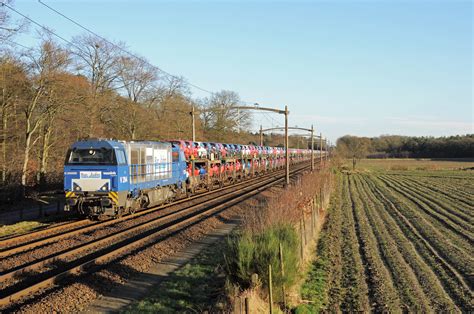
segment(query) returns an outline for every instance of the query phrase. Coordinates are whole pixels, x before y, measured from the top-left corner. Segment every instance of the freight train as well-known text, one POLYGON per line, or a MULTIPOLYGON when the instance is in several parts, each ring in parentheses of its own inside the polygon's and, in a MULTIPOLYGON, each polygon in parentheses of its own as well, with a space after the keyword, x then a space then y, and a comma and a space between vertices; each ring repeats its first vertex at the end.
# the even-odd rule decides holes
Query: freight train
MULTIPOLYGON (((156 141, 124 141, 101 139, 89 139, 73 143, 67 153, 64 168, 64 188, 66 199, 65 211, 75 211, 84 216, 95 217, 116 217, 143 209, 216 188, 282 168, 285 164, 285 148, 274 147, 203 142, 195 142, 184 140, 156 141)), ((297 149, 289 149, 290 163, 302 162, 310 159, 311 150, 297 149)))

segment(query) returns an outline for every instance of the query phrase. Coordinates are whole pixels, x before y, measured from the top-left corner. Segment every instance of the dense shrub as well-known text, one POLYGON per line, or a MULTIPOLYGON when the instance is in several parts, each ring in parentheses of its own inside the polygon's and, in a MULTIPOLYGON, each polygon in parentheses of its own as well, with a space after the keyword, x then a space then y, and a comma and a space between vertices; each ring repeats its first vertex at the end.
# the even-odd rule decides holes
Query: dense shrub
POLYGON ((244 289, 251 286, 251 275, 257 273, 264 287, 268 287, 268 265, 272 265, 272 275, 274 291, 274 300, 279 302, 282 298, 282 290, 277 288, 282 286, 289 287, 295 282, 298 274, 299 252, 300 245, 298 235, 294 227, 289 224, 281 224, 270 228, 259 234, 252 234, 247 231, 233 236, 228 239, 228 252, 226 252, 226 264, 228 273, 233 282, 237 283, 244 289), (280 269, 279 250, 280 242, 282 246, 285 276, 282 276, 280 269))

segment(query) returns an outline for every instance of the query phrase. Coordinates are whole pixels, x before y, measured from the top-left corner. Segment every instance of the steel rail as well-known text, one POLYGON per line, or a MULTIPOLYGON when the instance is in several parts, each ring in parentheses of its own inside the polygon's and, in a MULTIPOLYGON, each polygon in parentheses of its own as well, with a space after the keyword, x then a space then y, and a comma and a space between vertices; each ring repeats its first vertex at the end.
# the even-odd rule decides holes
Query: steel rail
MULTIPOLYGON (((41 235, 46 235, 52 232, 50 228, 23 235, 18 238, 14 238, 0 241, 0 247, 5 248, 0 251, 0 258, 4 258, 11 255, 16 254, 43 245, 74 235, 91 231, 100 227, 104 227, 139 217, 153 212, 159 210, 204 197, 234 188, 265 177, 273 174, 276 172, 270 172, 262 176, 254 177, 243 181, 206 192, 197 194, 190 197, 177 200, 171 203, 155 206, 151 208, 143 210, 133 214, 124 216, 119 218, 90 224, 88 218, 77 222, 77 228, 73 228, 62 232, 56 233, 51 236, 41 237, 41 235), (25 242, 32 237, 33 241, 25 242)), ((67 228, 67 227, 58 226, 56 231, 67 228)))
MULTIPOLYGON (((158 223, 171 217, 196 208, 213 205, 222 201, 226 201, 232 193, 241 193, 256 186, 261 185, 262 180, 261 179, 252 184, 245 187, 241 190, 219 196, 205 201, 201 203, 187 206, 171 213, 168 213, 162 216, 152 218, 152 219, 124 229, 116 233, 107 235, 75 246, 39 259, 37 262, 30 263, 26 263, 24 267, 19 266, 15 267, 8 271, 0 273, 0 282, 16 277, 19 275, 28 271, 32 271, 60 259, 64 259, 74 255, 82 251, 89 250, 108 242, 115 241, 126 236, 142 227, 146 227, 153 223, 158 223)), ((274 173, 263 181, 273 180, 278 176, 277 173, 274 173)), ((298 168, 294 170, 300 170, 298 168)))
MULTIPOLYGON (((29 282, 21 282, 26 287, 17 289, 13 286, 3 290, 5 295, 1 296, 0 303, 1 306, 9 305, 13 302, 56 283, 58 279, 70 274, 86 270, 86 266, 91 266, 95 264, 102 264, 121 255, 125 252, 129 252, 150 242, 161 236, 167 232, 171 232, 175 229, 188 226, 190 223, 197 222, 224 210, 286 179, 283 175, 276 178, 270 178, 259 182, 242 190, 226 194, 229 199, 215 206, 211 205, 206 208, 192 212, 190 207, 186 210, 191 212, 184 215, 180 212, 173 213, 172 215, 178 216, 175 221, 171 221, 144 231, 142 234, 135 235, 111 246, 102 249, 103 252, 99 251, 94 252, 85 257, 80 257, 79 259, 67 263, 70 265, 63 265, 64 269, 56 269, 56 273, 43 279, 40 274, 38 280, 29 282), (11 290, 6 293, 5 290, 11 290)), ((133 230, 142 229, 156 225, 164 219, 164 217, 160 217, 156 219, 143 224, 133 230)), ((294 174, 309 167, 309 165, 293 170, 294 174)), ((108 240, 116 239, 116 235, 112 235, 108 240)), ((200 203, 193 207, 203 207, 200 203)))
MULTIPOLYGON (((78 220, 64 223, 65 224, 55 225, 50 227, 46 227, 39 230, 35 230, 27 233, 16 235, 10 237, 4 238, 0 240, 0 247, 4 248, 14 246, 15 244, 24 243, 27 241, 31 241, 31 239, 37 239, 41 237, 50 233, 60 231, 64 229, 71 229, 77 226, 80 226, 86 224, 90 224, 95 223, 88 219, 82 219, 78 220)), ((0 258, 1 256, 1 250, 0 252, 0 258)))

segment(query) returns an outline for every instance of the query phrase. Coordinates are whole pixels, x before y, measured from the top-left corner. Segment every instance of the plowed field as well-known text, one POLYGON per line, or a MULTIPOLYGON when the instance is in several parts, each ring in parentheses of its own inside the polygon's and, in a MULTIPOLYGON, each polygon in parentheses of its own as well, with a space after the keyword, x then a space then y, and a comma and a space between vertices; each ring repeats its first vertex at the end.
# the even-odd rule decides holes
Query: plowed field
POLYGON ((470 312, 474 310, 473 299, 474 273, 474 176, 472 171, 397 171, 380 171, 343 174, 339 175, 339 182, 318 247, 318 257, 303 288, 303 297, 308 298, 316 309, 334 311, 346 311, 435 312, 457 311, 470 312))

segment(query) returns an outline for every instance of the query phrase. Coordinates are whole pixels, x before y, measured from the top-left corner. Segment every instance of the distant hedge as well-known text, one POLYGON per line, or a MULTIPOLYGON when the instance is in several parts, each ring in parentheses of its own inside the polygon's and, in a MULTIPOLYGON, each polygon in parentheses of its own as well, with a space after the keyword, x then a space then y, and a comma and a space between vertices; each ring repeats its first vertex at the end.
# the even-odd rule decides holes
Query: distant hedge
MULTIPOLYGON (((462 135, 444 137, 420 137, 389 135, 384 135, 377 137, 368 138, 369 142, 366 153, 366 156, 370 158, 474 158, 474 134, 462 135)), ((361 140, 366 138, 357 138, 361 140)))

